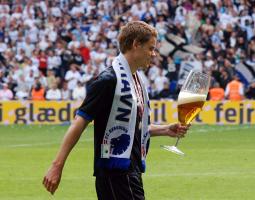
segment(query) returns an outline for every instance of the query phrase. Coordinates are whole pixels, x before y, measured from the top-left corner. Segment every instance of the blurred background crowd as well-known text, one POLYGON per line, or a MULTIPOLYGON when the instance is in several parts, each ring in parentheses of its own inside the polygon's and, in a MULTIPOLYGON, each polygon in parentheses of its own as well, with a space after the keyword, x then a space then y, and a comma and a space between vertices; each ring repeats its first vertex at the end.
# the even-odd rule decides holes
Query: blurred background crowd
POLYGON ((212 78, 209 99, 216 100, 228 99, 232 100, 255 99, 255 1, 249 0, 146 0, 96 0, 0 0, 0 100, 82 100, 86 95, 86 89, 91 80, 107 67, 111 66, 112 59, 118 54, 117 36, 122 25, 133 20, 142 20, 156 27, 159 34, 158 38, 157 55, 148 70, 143 73, 146 84, 152 99, 159 99, 163 98, 176 99, 180 88, 188 72, 194 68, 211 74, 212 78))

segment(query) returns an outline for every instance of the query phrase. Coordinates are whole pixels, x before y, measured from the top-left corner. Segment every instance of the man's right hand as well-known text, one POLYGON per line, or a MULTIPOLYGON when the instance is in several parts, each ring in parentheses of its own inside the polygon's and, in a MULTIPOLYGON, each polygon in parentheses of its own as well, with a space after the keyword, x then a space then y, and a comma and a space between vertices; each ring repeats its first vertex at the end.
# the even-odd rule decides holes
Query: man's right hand
POLYGON ((54 163, 53 163, 51 167, 50 167, 43 180, 43 184, 46 189, 53 195, 56 190, 57 189, 61 179, 62 171, 63 167, 61 165, 54 163))
POLYGON ((65 135, 63 140, 59 151, 51 166, 45 176, 43 180, 43 184, 48 191, 53 195, 56 190, 57 189, 61 179, 62 171, 64 167, 65 162, 69 154, 79 139, 84 129, 86 128, 90 121, 84 119, 83 117, 76 115, 75 119, 74 120, 68 129, 65 135))

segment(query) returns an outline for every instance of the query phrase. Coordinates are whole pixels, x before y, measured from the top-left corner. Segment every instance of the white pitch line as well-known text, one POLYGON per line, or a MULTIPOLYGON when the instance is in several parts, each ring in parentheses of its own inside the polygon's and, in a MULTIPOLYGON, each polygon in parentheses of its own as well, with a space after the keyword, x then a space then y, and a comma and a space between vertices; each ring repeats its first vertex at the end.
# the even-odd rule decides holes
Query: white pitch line
MULTIPOLYGON (((43 178, 41 177, 9 177, 5 179, 4 178, 0 178, 0 181, 6 181, 7 179, 11 181, 29 181, 40 180, 43 178)), ((89 178, 85 176, 83 177, 76 177, 66 178, 62 178, 62 180, 72 181, 79 180, 84 180, 86 183, 88 179, 89 178)))
MULTIPOLYGON (((4 148, 13 148, 22 147, 26 147, 41 146, 56 145, 61 144, 61 142, 46 142, 44 143, 36 143, 30 144, 32 143, 18 144, 6 145, 0 146, 1 149, 1 147, 4 148)), ((91 138, 89 139, 80 140, 79 142, 90 142, 94 140, 91 138)))
MULTIPOLYGON (((42 200, 42 198, 41 197, 35 198, 36 197, 25 196, 25 199, 27 200, 31 200, 29 199, 34 200, 42 200)), ((84 200, 84 197, 74 197, 76 198, 72 198, 75 200, 84 200)), ((4 198, 4 200, 17 200, 17 197, 13 197, 15 198, 4 198)), ((90 198, 86 197, 86 200, 95 200, 95 198, 90 198)), ((63 198, 61 197, 62 200, 69 200, 69 198, 63 198)), ((50 197, 47 199, 56 199, 54 197, 50 197)), ((23 200, 24 198, 24 196, 20 196, 22 197, 23 200)))
POLYGON ((242 130, 251 128, 251 126, 245 126, 239 127, 241 126, 235 127, 225 127, 221 126, 217 128, 209 128, 211 127, 198 129, 192 130, 190 130, 190 133, 195 132, 203 132, 214 131, 218 132, 225 131, 242 130))
POLYGON ((154 174, 149 174, 148 172, 147 176, 145 173, 144 177, 154 178, 159 177, 179 177, 177 176, 191 177, 196 176, 194 177, 203 176, 203 177, 210 176, 215 176, 219 177, 230 176, 238 176, 242 175, 242 177, 250 177, 251 175, 255 175, 255 172, 251 171, 247 172, 249 173, 245 172, 214 172, 190 173, 171 173, 173 174, 168 173, 154 174))
MULTIPOLYGON (((247 172, 212 172, 192 173, 168 173, 152 174, 148 173, 143 175, 144 178, 149 178, 168 177, 217 177, 236 176, 241 176, 242 178, 246 178, 248 177, 253 178, 252 175, 255 175, 255 172, 251 171, 247 172)), ((42 178, 40 177, 17 177, 16 175, 16 177, 0 178, 0 181, 6 181, 8 178, 8 181, 30 181, 39 180, 42 178)), ((71 181, 77 181, 82 180, 86 182, 90 179, 94 177, 91 176, 79 176, 75 177, 63 177, 62 180, 71 181)))

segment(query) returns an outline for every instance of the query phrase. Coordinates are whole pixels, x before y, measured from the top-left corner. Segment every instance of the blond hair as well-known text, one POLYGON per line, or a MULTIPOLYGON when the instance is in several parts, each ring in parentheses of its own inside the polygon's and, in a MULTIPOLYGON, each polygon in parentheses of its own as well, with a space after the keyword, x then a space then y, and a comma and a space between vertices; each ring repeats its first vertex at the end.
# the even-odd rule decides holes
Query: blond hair
POLYGON ((147 42, 153 37, 157 38, 157 32, 155 28, 148 24, 142 21, 131 21, 133 22, 129 22, 124 26, 122 27, 120 33, 118 37, 119 44, 119 48, 122 53, 124 53, 127 51, 132 49, 133 42, 136 40, 138 42, 142 44, 143 44, 147 42))

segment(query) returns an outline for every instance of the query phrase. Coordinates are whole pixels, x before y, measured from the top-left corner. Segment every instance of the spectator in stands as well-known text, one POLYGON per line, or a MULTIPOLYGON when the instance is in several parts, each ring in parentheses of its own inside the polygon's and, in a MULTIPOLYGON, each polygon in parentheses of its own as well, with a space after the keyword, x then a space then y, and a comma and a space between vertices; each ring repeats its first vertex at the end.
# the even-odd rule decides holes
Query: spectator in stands
POLYGON ((171 93, 170 92, 169 85, 169 81, 167 80, 165 80, 163 84, 163 88, 159 93, 157 96, 157 99, 162 99, 167 98, 165 99, 170 98, 171 93))
POLYGON ((50 89, 46 91, 46 100, 61 100, 61 92, 58 88, 56 83, 54 83, 50 89))
POLYGON ((72 63, 77 65, 80 66, 84 63, 83 57, 82 57, 78 48, 73 48, 72 51, 73 62, 72 63))
POLYGON ((93 64, 96 65, 99 70, 99 72, 103 71, 105 67, 105 62, 104 64, 106 57, 107 59, 107 56, 103 48, 101 46, 100 48, 100 43, 96 43, 94 48, 91 52, 91 54, 90 54, 92 59, 94 60, 93 64))
POLYGON ((29 85, 25 80, 25 78, 23 74, 20 74, 18 78, 17 79, 17 87, 14 89, 16 93, 15 95, 15 99, 20 100, 24 100, 29 98, 29 93, 30 89, 31 89, 29 85))
POLYGON ((210 88, 209 93, 209 100, 215 101, 219 101, 224 100, 225 96, 225 92, 223 88, 221 88, 218 82, 215 82, 212 88, 210 88))
POLYGON ((47 89, 48 87, 48 76, 46 76, 40 71, 39 70, 39 75, 35 78, 39 78, 38 79, 42 86, 43 87, 47 89))
POLYGON ((77 87, 74 88, 72 92, 72 99, 75 100, 81 100, 85 99, 86 95, 86 88, 79 80, 77 83, 77 87))
POLYGON ((156 77, 154 81, 156 92, 158 94, 162 93, 163 89, 165 92, 166 86, 167 84, 167 88, 169 91, 169 81, 165 75, 164 74, 164 70, 160 68, 160 72, 158 76, 156 77))
POLYGON ((81 42, 79 49, 80 53, 81 57, 82 56, 84 63, 87 63, 90 59, 90 50, 85 44, 85 42, 81 42))
POLYGON ((78 87, 77 86, 78 79, 79 80, 81 79, 81 75, 78 70, 78 68, 77 70, 78 66, 74 64, 71 64, 70 69, 71 70, 68 70, 65 76, 65 79, 68 83, 68 88, 71 92, 74 88, 78 87))
POLYGON ((34 65, 33 65, 32 61, 29 57, 25 57, 24 60, 23 66, 23 70, 24 74, 29 74, 32 69, 33 73, 33 74, 35 77, 39 75, 39 73, 38 66, 34 65))
POLYGON ((40 50, 39 54, 37 60, 38 58, 39 64, 39 70, 43 72, 44 75, 46 75, 48 65, 47 60, 47 56, 45 52, 46 51, 40 50))
POLYGON ((38 81, 40 80, 37 80, 32 88, 31 93, 31 100, 36 101, 41 101, 45 100, 45 89, 42 87, 40 82, 38 81))
POLYGON ((83 67, 82 71, 85 72, 81 77, 80 82, 86 86, 95 76, 96 71, 92 64, 90 62, 86 65, 81 66, 83 67))
POLYGON ((30 70, 28 74, 24 74, 25 76, 25 81, 29 86, 30 90, 35 82, 36 75, 35 77, 34 72, 33 70, 30 70))
POLYGON ((61 64, 61 59, 59 55, 56 55, 55 51, 51 50, 50 49, 47 53, 48 57, 47 56, 47 61, 48 67, 46 68, 52 70, 56 73, 55 74, 59 71, 59 68, 61 64))
POLYGON ((13 95, 14 96, 12 91, 8 88, 8 84, 7 83, 3 83, 2 86, 4 88, 0 89, 0 100, 4 101, 11 100, 13 99, 13 95))
POLYGON ((252 99, 255 100, 255 81, 253 81, 249 86, 246 92, 246 96, 248 99, 252 99))
POLYGON ((63 50, 61 53, 60 58, 61 56, 61 65, 58 72, 58 76, 59 76, 63 79, 64 79, 66 74, 69 69, 71 64, 72 64, 73 58, 71 54, 71 51, 67 50, 63 50))
POLYGON ((220 71, 221 72, 220 79, 220 86, 224 89, 225 89, 227 85, 231 80, 230 76, 229 75, 224 69, 225 68, 221 68, 220 71))
POLYGON ((239 81, 239 77, 238 76, 234 76, 231 82, 228 83, 226 87, 225 94, 226 99, 228 99, 232 101, 234 101, 243 100, 244 98, 244 91, 243 84, 239 81))
POLYGON ((62 84, 61 93, 61 99, 64 100, 71 100, 71 92, 68 88, 68 84, 65 80, 62 84))
POLYGON ((59 82, 56 76, 55 75, 54 71, 52 69, 48 69, 50 70, 47 70, 47 75, 46 79, 47 83, 47 88, 49 89, 53 88, 53 85, 57 85, 59 82))

